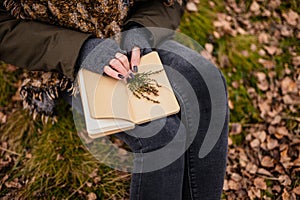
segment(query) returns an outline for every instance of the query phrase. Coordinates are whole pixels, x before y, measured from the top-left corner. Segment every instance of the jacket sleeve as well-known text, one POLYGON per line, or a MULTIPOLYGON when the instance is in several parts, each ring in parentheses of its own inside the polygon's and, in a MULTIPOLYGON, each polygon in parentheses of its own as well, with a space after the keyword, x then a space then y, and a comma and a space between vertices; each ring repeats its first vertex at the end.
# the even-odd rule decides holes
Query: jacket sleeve
POLYGON ((128 17, 124 24, 124 29, 129 29, 132 24, 138 24, 148 28, 152 34, 153 38, 152 37, 153 46, 155 46, 162 40, 166 37, 170 36, 170 33, 177 29, 180 23, 181 18, 184 12, 186 4, 185 0, 182 1, 182 5, 178 4, 175 0, 175 4, 171 6, 165 6, 162 0, 147 0, 149 1, 141 0, 137 0, 128 17), (155 29, 158 28, 165 28, 165 32, 163 29, 155 29))
POLYGON ((74 77, 74 67, 81 47, 84 42, 91 35, 76 31, 51 25, 49 25, 39 22, 18 20, 13 17, 2 7, 2 4, 0 0, 0 60, 13 65, 30 70, 58 71, 73 79, 74 77))
MULTIPOLYGON (((43 23, 41 22, 18 20, 13 17, 3 8, 2 3, 3 1, 0 0, 0 60, 29 70, 59 71, 72 79, 74 78, 74 68, 81 48, 83 44, 91 35, 77 31, 43 23)), ((176 3, 174 6, 166 7, 161 0, 147 0, 149 1, 137 2, 128 18, 125 23, 125 26, 130 25, 132 22, 140 24, 145 27, 161 27, 174 30, 178 27, 183 10, 183 7, 176 3)), ((164 34, 155 31, 151 31, 154 39, 154 46, 164 34)))

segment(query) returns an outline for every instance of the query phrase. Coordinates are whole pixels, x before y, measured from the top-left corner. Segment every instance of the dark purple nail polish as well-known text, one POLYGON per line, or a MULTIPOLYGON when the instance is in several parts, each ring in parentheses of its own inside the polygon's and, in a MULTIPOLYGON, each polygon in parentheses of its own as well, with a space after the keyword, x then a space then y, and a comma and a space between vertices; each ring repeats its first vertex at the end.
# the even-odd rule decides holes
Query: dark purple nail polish
POLYGON ((135 77, 133 73, 131 73, 128 75, 132 78, 136 78, 135 77))
POLYGON ((133 70, 134 72, 138 72, 138 68, 135 64, 135 66, 133 66, 133 70))
POLYGON ((118 76, 120 79, 124 79, 124 76, 122 74, 118 74, 118 76))

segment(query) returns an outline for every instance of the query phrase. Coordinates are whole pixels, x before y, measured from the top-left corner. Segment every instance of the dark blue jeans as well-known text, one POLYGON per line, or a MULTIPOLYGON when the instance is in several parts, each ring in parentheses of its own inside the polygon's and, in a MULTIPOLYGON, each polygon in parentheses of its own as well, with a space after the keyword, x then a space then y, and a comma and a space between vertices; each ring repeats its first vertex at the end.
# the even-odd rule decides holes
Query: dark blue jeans
MULTIPOLYGON (((145 154, 158 149, 163 148, 177 135, 181 135, 182 140, 176 141, 176 147, 167 149, 170 156, 173 152, 178 151, 178 147, 183 149, 188 148, 178 158, 168 165, 162 168, 152 171, 140 173, 132 173, 130 196, 130 200, 187 200, 191 199, 196 200, 216 200, 221 198, 223 184, 226 166, 228 138, 228 121, 229 116, 227 102, 227 90, 222 97, 226 110, 226 114, 224 117, 221 132, 216 143, 210 152, 202 158, 198 156, 200 148, 203 142, 212 119, 212 104, 211 95, 203 76, 196 69, 189 60, 197 61, 197 67, 205 67, 212 70, 213 77, 209 77, 213 80, 221 80, 226 91, 226 83, 224 78, 220 71, 215 68, 215 66, 205 59, 199 54, 180 44, 174 41, 167 41, 157 49, 164 65, 167 66, 166 71, 167 74, 181 107, 180 113, 161 119, 151 122, 151 127, 162 126, 158 133, 149 137, 139 137, 138 129, 131 130, 130 134, 123 132, 114 135, 125 142, 135 153, 145 154), (182 85, 176 73, 181 74, 188 84, 182 85), (197 101, 192 99, 188 90, 187 86, 193 90, 197 101), (199 114, 201 120, 195 120, 195 114, 199 114), (191 134, 195 130, 195 137, 190 138, 191 134), (171 52, 168 49, 176 50, 171 52), (192 141, 190 145, 188 141, 192 141)), ((134 166, 141 168, 151 162, 155 163, 158 159, 169 159, 162 154, 162 158, 157 159, 140 156, 134 159, 134 166)), ((148 131, 150 135, 152 130, 150 127, 148 131)))

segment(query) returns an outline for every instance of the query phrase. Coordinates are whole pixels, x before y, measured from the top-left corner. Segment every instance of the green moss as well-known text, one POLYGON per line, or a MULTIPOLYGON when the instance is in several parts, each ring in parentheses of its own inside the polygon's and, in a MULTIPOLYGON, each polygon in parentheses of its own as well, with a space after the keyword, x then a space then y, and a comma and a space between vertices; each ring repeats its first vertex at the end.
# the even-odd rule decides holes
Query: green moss
POLYGON ((243 144, 245 140, 245 133, 241 132, 243 133, 241 133, 237 135, 231 135, 230 137, 232 140, 233 145, 239 146, 243 144))
POLYGON ((180 31, 185 34, 192 38, 196 41, 202 45, 206 43, 209 37, 213 30, 213 26, 212 22, 216 17, 216 12, 222 10, 223 10, 224 6, 222 1, 214 1, 215 5, 214 9, 213 7, 212 9, 210 5, 208 0, 204 0, 203 2, 202 0, 198 7, 199 11, 197 12, 187 12, 184 14, 180 28, 180 31))
POLYGON ((257 41, 256 37, 252 36, 244 35, 240 35, 236 37, 225 37, 217 41, 216 53, 220 61, 223 56, 228 57, 230 67, 226 67, 222 69, 227 80, 230 99, 234 102, 234 108, 231 112, 231 122, 239 122, 243 123, 256 122, 260 121, 259 112, 254 106, 251 99, 248 94, 247 89, 248 87, 252 87, 256 88, 256 78, 253 74, 254 71, 264 71, 263 67, 258 63, 258 58, 259 58, 257 53, 251 52, 250 48, 251 44, 257 45, 257 41), (238 82, 238 88, 233 88, 232 85, 233 82, 238 82), (248 55, 244 55, 246 52, 248 55))
POLYGON ((300 2, 297 0, 289 0, 287 1, 281 1, 281 4, 280 9, 284 10, 287 9, 291 9, 298 13, 300 13, 300 2))
POLYGON ((14 85, 17 81, 18 80, 18 76, 20 73, 20 71, 10 72, 8 71, 7 66, 6 64, 0 61, 0 95, 0 107, 5 106, 6 106, 11 102, 9 101, 8 101, 15 93, 17 89, 14 85))
MULTIPOLYGON (((25 177, 29 182, 16 194, 18 198, 29 199, 35 198, 50 199, 54 197, 58 199, 66 198, 70 196, 76 199, 85 199, 85 195, 79 195, 76 191, 80 186, 84 186, 81 190, 87 193, 97 191, 98 199, 108 199, 113 193, 118 198, 128 197, 130 176, 126 177, 122 179, 118 179, 119 173, 95 159, 86 149, 83 145, 74 126, 72 114, 68 107, 65 103, 61 102, 58 108, 59 119, 59 123, 44 125, 38 121, 34 123, 25 111, 20 111, 14 112, 8 121, 6 126, 2 130, 1 140, 9 142, 10 148, 20 154, 17 158, 14 166, 10 169, 9 173, 11 179, 25 177), (86 187, 86 182, 93 183, 93 179, 89 176, 96 169, 98 175, 104 183, 98 184, 93 184, 92 187, 86 187), (33 156, 29 159, 24 156, 29 153, 33 156)), ((1 192, 2 196, 11 191, 4 186, 1 192)))
POLYGON ((218 43, 218 48, 217 52, 219 57, 223 55, 227 55, 229 59, 230 63, 233 68, 237 69, 237 72, 248 74, 246 73, 252 70, 262 68, 258 62, 259 55, 255 52, 251 52, 250 48, 251 44, 253 44, 257 45, 257 39, 255 36, 245 35, 239 35, 235 37, 225 37, 219 40, 218 43), (248 55, 248 56, 244 55, 243 51, 247 51, 248 55))
POLYGON ((32 146, 36 140, 37 138, 37 131, 36 131, 39 126, 39 124, 33 121, 31 117, 26 111, 22 110, 15 110, 11 115, 4 126, 0 128, 1 133, 0 137, 1 141, 5 141, 7 142, 10 149, 11 150, 16 152, 20 154, 22 154, 24 149, 26 149, 32 146))

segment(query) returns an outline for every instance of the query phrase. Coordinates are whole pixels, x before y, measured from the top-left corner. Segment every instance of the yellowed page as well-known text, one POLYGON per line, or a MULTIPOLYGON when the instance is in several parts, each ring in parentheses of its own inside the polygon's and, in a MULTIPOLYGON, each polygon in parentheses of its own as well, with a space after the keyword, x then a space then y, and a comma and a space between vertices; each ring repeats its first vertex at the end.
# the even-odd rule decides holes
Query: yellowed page
POLYGON ((90 134, 92 133, 88 133, 89 137, 93 139, 109 135, 117 133, 123 131, 129 130, 134 128, 135 127, 133 124, 132 126, 120 129, 115 129, 108 131, 102 132, 100 131, 96 133, 90 134))
MULTIPOLYGON (((139 99, 133 95, 131 91, 128 88, 129 99, 132 111, 133 123, 140 124, 152 120, 167 116, 179 112, 180 108, 166 74, 165 71, 159 72, 161 73, 151 75, 151 78, 155 79, 163 87, 159 87, 159 96, 155 96, 153 95, 149 97, 159 101, 159 104, 149 101, 143 98, 139 99)), ((159 56, 157 52, 153 52, 142 57, 141 62, 139 68, 139 72, 142 73, 142 72, 155 71, 163 69, 163 66, 160 60, 159 56)))
POLYGON ((115 118, 124 119, 132 122, 129 112, 130 106, 129 108, 128 94, 125 83, 123 81, 119 81, 107 76, 105 76, 83 69, 85 84, 88 100, 88 104, 90 109, 90 113, 92 118, 115 118))
MULTIPOLYGON (((87 99, 85 84, 80 84, 85 82, 84 79, 82 70, 81 69, 78 73, 79 88, 80 92, 83 109, 87 133, 88 133, 89 137, 94 138, 96 138, 104 136, 134 128, 135 124, 126 120, 119 119, 113 118, 99 118, 101 119, 92 118, 90 114, 90 111, 88 103, 88 97, 87 99)), ((95 81, 95 77, 90 79, 92 80, 90 81, 95 81)))

